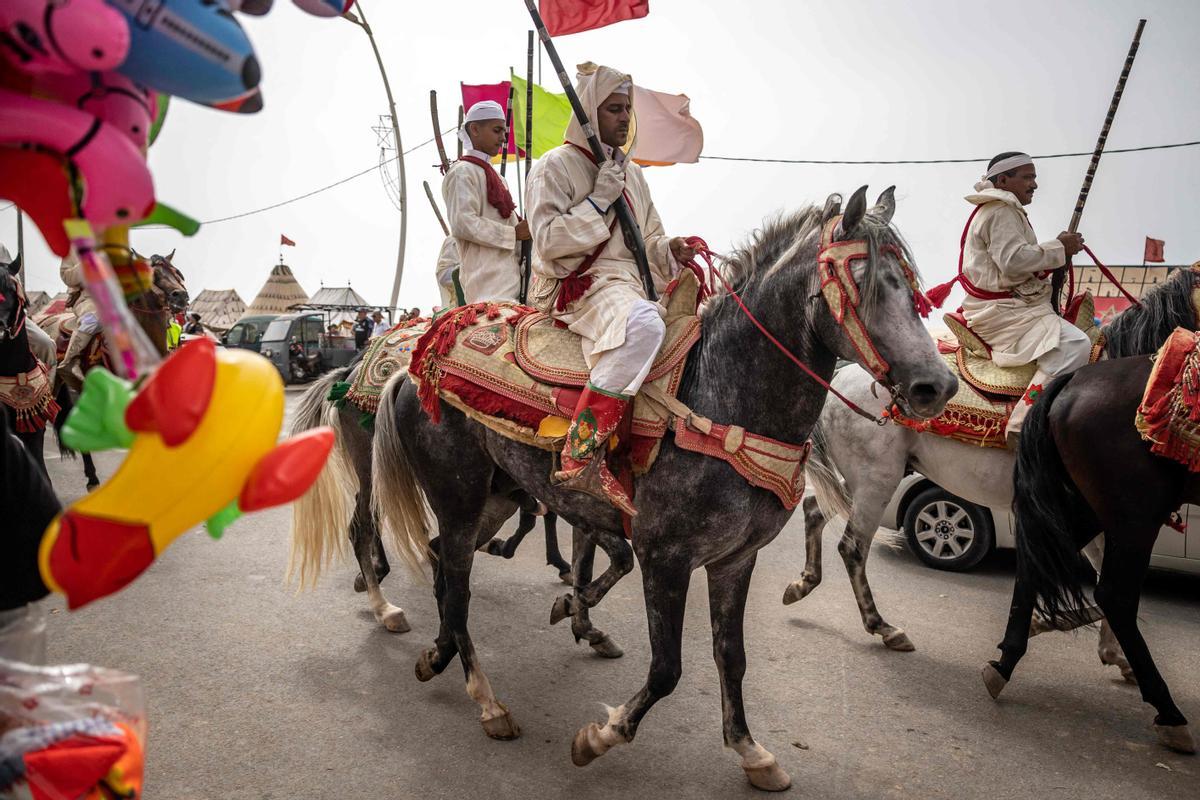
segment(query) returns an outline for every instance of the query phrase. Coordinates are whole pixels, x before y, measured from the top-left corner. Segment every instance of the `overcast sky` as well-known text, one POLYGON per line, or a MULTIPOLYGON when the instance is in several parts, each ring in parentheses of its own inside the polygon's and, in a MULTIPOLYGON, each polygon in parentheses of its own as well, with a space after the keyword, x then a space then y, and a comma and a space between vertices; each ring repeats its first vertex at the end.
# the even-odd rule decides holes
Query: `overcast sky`
MULTIPOLYGON (((1200 140, 1200 1, 1010 0, 1006 3, 929 0, 778 1, 653 0, 649 17, 563 38, 557 43, 568 67, 589 59, 624 69, 646 88, 688 95, 705 132, 705 155, 830 159, 983 158, 1010 149, 1042 154, 1092 149, 1139 15, 1150 20, 1108 144, 1115 148, 1200 140)), ((379 158, 373 126, 387 107, 377 69, 363 31, 345 21, 311 18, 283 0, 266 18, 242 17, 262 63, 265 110, 241 117, 175 101, 150 159, 159 198, 205 221, 284 201, 372 166, 379 158)), ((979 164, 919 166, 820 166, 703 162, 647 171, 656 204, 670 234, 701 234, 718 251, 741 239, 768 216, 870 183, 872 196, 892 183, 898 185, 896 224, 911 244, 927 284, 941 282, 954 272, 961 229, 970 209, 962 199, 984 168, 979 164)), ((280 232, 298 242, 283 253, 306 291, 349 282, 372 303, 387 303, 393 279, 400 219, 376 171, 319 195, 267 212, 205 227, 192 239, 167 231, 134 232, 134 246, 144 253, 177 250, 191 292, 234 287, 249 304, 277 259, 280 232)), ((460 82, 495 82, 524 67, 527 17, 521 0, 424 2, 363 0, 389 70, 406 148, 429 138, 428 90, 439 90, 444 124, 453 124, 460 82)), ((1165 239, 1168 264, 1200 260, 1200 225, 1196 224, 1200 147, 1104 157, 1080 229, 1107 264, 1141 263, 1143 236, 1165 239)), ((433 266, 442 236, 420 185, 429 179, 440 201, 434 147, 429 145, 407 156, 410 219, 400 304, 428 310, 437 300, 433 266)), ((1070 158, 1038 162, 1040 190, 1029 211, 1040 238, 1053 238, 1069 219, 1088 159, 1070 158)), ((58 292, 57 263, 27 220, 29 288, 58 292)), ((15 252, 15 209, 0 212, 0 239, 15 252)), ((555 83, 547 58, 542 85, 555 83)))

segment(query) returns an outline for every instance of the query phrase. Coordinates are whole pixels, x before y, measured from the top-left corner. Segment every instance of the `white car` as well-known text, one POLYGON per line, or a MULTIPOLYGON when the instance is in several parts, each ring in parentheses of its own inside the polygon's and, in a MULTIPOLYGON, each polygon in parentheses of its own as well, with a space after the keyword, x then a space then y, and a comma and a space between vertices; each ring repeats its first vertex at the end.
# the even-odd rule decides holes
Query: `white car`
MULTIPOLYGON (((941 569, 964 571, 974 567, 995 548, 1015 548, 1015 526, 1010 507, 992 508, 980 506, 951 494, 921 474, 913 471, 902 480, 885 510, 881 524, 902 532, 910 550, 927 565, 941 569)), ((1186 526, 1185 534, 1165 525, 1156 540, 1150 566, 1200 575, 1200 506, 1185 505, 1180 511, 1186 526)))

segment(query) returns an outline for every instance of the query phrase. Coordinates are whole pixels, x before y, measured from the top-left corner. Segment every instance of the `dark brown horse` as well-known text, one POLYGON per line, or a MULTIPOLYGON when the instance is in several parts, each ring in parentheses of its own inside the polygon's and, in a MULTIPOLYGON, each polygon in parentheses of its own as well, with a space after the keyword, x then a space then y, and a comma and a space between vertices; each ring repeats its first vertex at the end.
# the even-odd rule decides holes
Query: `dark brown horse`
POLYGON ((1137 616, 1141 589, 1156 538, 1168 516, 1185 502, 1200 503, 1200 481, 1180 463, 1152 454, 1133 422, 1153 363, 1149 356, 1136 356, 1097 363, 1051 382, 1031 410, 1020 443, 1014 481, 1017 552, 1017 578, 1000 660, 984 666, 984 681, 993 698, 1000 694, 1027 648, 1031 619, 1035 609, 1065 628, 1094 621, 1098 613, 1084 601, 1078 551, 1101 532, 1105 538, 1105 550, 1094 598, 1124 651, 1145 700, 1158 711, 1153 725, 1162 745, 1180 753, 1196 752, 1186 718, 1175 704, 1139 630, 1137 616))

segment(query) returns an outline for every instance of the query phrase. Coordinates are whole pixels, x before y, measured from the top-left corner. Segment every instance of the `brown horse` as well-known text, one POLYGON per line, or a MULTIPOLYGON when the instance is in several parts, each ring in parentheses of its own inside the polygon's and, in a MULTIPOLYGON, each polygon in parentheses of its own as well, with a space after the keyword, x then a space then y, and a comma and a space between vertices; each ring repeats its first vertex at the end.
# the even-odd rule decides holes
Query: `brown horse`
MULTIPOLYGON (((172 316, 185 310, 189 300, 183 273, 173 263, 174 249, 167 256, 153 255, 148 258, 152 271, 152 281, 141 293, 129 301, 129 307, 139 325, 162 355, 167 354, 167 331, 172 316)), ((50 315, 43 315, 35 319, 40 328, 57 343, 60 359, 65 349, 76 321, 73 313, 68 311, 50 315)), ((59 428, 73 406, 72 391, 77 392, 82 388, 74 384, 66 370, 60 370, 56 377, 55 397, 62 410, 55 426, 59 428)), ((102 332, 97 335, 81 358, 84 374, 99 365, 112 369, 102 332)), ((93 461, 88 453, 82 453, 88 490, 100 485, 93 461)), ((134 258, 144 258, 134 251, 134 258)))

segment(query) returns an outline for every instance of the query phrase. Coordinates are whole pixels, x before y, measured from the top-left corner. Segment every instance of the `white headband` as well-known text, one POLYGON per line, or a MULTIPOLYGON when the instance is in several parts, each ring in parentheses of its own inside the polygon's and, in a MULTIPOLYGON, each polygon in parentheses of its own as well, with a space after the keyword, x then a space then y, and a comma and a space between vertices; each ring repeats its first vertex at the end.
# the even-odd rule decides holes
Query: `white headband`
POLYGON ((1024 153, 1020 153, 1001 160, 989 168, 983 178, 983 180, 990 180, 999 175, 1022 166, 1033 164, 1032 157, 1024 153))
POLYGON ((504 110, 498 102, 491 100, 483 100, 472 105, 465 115, 463 124, 458 133, 459 138, 466 149, 476 149, 467 131, 467 123, 492 120, 506 121, 504 110))
POLYGON ((628 96, 632 87, 632 82, 627 81, 620 84, 617 88, 613 90, 612 94, 620 94, 628 96))

